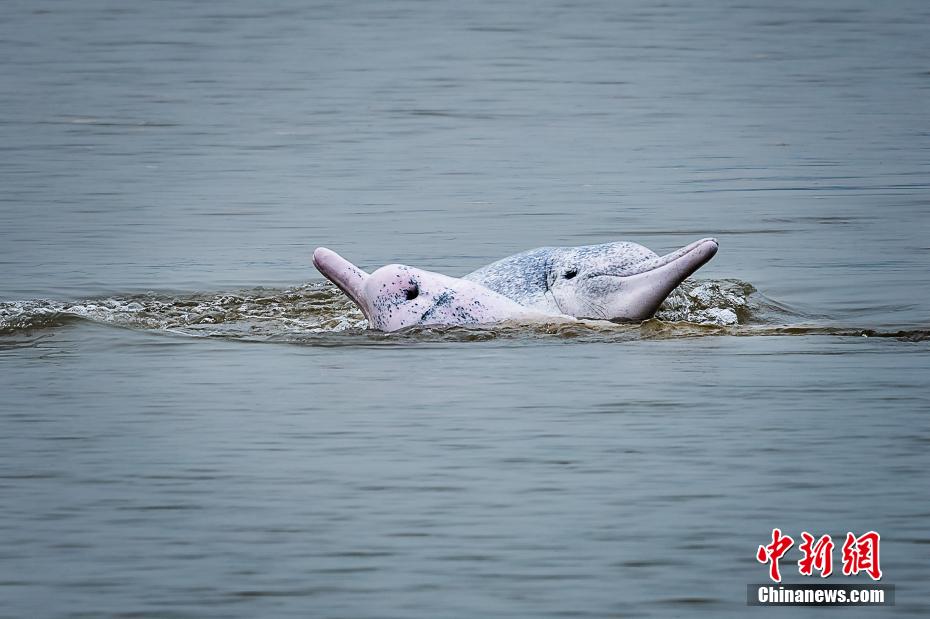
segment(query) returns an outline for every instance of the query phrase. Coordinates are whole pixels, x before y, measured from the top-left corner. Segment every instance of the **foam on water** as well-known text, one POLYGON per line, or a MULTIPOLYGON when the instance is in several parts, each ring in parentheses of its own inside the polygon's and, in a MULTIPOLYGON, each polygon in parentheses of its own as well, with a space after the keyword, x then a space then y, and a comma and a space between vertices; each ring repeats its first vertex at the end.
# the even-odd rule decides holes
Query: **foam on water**
POLYGON ((803 314, 764 296, 748 283, 736 280, 686 281, 670 295, 652 320, 634 324, 617 324, 600 321, 552 322, 533 324, 510 323, 469 327, 422 327, 391 335, 368 331, 363 315, 349 299, 329 283, 313 282, 287 289, 258 288, 228 292, 181 294, 150 293, 81 300, 73 302, 41 299, 0 303, 0 336, 65 326, 76 319, 126 328, 196 336, 263 341, 281 341, 327 345, 396 341, 401 338, 428 341, 470 341, 503 338, 531 338, 548 337, 602 341, 691 337, 706 335, 788 335, 819 334, 887 336, 915 340, 927 339, 927 330, 885 332, 880 330, 833 325, 803 314))

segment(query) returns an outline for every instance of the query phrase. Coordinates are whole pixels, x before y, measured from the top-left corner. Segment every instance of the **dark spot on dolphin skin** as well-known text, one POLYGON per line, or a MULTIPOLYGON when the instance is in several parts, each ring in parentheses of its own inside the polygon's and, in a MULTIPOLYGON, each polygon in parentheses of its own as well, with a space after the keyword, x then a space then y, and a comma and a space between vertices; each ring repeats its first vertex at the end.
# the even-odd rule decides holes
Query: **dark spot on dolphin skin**
POLYGON ((436 296, 434 303, 435 306, 450 306, 454 298, 454 294, 450 291, 446 290, 436 296))
POLYGON ((467 308, 459 306, 453 312, 453 316, 455 316, 461 324, 475 324, 479 322, 478 320, 467 308))
POLYGON ((570 269, 566 271, 565 270, 564 277, 566 279, 571 279, 577 276, 578 272, 577 269, 570 269))
MULTIPOLYGON (((440 308, 451 308, 455 299, 455 295, 454 291, 448 290, 444 291, 434 296, 433 304, 421 315, 420 322, 424 322, 433 318, 440 308)), ((452 311, 452 316, 464 323, 471 322, 475 322, 470 314, 463 316, 463 309, 457 308, 452 311)))

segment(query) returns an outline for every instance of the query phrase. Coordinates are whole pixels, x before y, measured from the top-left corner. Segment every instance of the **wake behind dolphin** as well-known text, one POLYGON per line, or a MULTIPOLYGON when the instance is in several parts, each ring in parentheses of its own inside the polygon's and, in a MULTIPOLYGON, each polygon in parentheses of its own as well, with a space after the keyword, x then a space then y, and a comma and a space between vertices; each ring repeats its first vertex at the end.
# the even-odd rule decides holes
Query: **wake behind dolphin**
POLYGON ((645 320, 653 316, 666 297, 683 281, 714 256, 718 249, 718 241, 712 238, 704 238, 664 256, 659 256, 644 246, 630 242, 618 242, 576 247, 543 247, 509 256, 466 275, 463 279, 479 283, 529 308, 581 318, 608 320, 617 322, 645 320))

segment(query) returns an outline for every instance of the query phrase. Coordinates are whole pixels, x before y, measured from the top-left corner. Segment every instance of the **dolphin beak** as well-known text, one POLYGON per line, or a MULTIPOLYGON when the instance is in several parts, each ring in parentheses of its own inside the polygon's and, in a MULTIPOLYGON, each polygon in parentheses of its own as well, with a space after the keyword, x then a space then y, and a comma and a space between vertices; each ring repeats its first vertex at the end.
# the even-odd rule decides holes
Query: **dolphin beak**
POLYGON ((637 266, 634 273, 627 273, 623 275, 624 286, 630 293, 633 301, 629 306, 629 310, 623 318, 625 320, 644 320, 651 317, 670 293, 683 281, 712 258, 718 250, 719 244, 715 238, 706 238, 694 242, 672 253, 646 261, 637 266))
POLYGON ((338 287, 360 308, 366 319, 370 320, 370 312, 368 308, 364 291, 364 284, 370 275, 333 251, 322 247, 314 251, 312 261, 318 271, 338 287))

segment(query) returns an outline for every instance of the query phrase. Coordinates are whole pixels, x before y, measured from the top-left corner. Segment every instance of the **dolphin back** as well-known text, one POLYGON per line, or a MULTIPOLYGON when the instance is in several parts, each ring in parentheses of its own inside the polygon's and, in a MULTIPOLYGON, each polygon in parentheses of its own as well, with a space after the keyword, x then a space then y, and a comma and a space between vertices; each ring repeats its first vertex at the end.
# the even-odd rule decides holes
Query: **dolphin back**
POLYGON ((488 288, 525 306, 532 307, 540 307, 540 303, 545 304, 545 295, 548 289, 548 273, 554 252, 559 248, 543 247, 530 250, 504 258, 467 274, 463 278, 483 285, 488 288))

